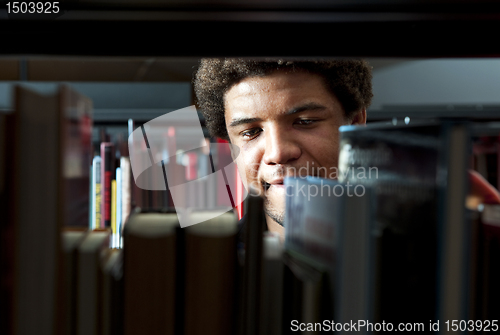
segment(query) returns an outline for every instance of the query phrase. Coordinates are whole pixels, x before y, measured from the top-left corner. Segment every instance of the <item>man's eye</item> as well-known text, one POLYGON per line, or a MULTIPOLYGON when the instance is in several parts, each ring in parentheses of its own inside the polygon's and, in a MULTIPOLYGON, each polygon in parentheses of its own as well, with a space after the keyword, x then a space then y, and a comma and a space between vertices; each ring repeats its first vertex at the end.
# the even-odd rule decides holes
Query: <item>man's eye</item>
POLYGON ((254 129, 248 130, 241 133, 242 136, 246 138, 251 138, 257 135, 261 130, 262 129, 256 128, 254 129))
POLYGON ((312 124, 317 121, 316 120, 304 119, 300 119, 295 121, 295 124, 302 125, 308 125, 312 124))

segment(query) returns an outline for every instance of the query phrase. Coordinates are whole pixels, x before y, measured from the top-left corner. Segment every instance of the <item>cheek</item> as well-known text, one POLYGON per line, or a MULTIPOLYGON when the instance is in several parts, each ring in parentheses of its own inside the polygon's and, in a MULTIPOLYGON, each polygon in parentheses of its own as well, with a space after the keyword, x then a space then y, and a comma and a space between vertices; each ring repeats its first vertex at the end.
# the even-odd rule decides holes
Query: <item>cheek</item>
POLYGON ((332 129, 331 130, 320 132, 309 138, 303 142, 307 147, 307 151, 316 159, 322 164, 320 165, 327 167, 336 166, 337 164, 339 149, 339 134, 338 130, 332 129))
POLYGON ((249 150, 249 148, 242 147, 239 155, 236 160, 236 161, 240 175, 246 187, 250 182, 257 180, 260 165, 260 161, 258 153, 254 150, 249 150))

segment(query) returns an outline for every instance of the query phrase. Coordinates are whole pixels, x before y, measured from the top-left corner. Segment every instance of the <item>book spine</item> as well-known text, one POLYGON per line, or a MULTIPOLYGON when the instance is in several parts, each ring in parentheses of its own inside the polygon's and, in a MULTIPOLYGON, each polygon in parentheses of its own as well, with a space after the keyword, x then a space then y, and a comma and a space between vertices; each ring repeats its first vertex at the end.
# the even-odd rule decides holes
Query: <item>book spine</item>
POLYGON ((265 221, 263 214, 264 208, 263 198, 255 194, 252 190, 247 198, 248 206, 248 214, 244 239, 245 239, 245 263, 243 271, 244 278, 243 283, 243 316, 244 320, 242 320, 245 331, 244 335, 257 334, 260 321, 258 309, 260 306, 260 285, 262 270, 263 248, 263 236, 265 221))
POLYGON ((137 201, 136 197, 137 189, 131 170, 130 161, 131 149, 133 145, 133 132, 135 127, 133 119, 128 119, 128 146, 127 151, 128 149, 128 154, 121 158, 121 167, 124 167, 123 162, 124 157, 128 161, 127 169, 123 169, 127 173, 129 173, 130 191, 130 200, 131 208, 137 206, 137 201))
POLYGON ((127 220, 130 214, 131 210, 132 193, 130 159, 129 157, 121 157, 120 162, 121 171, 122 177, 121 188, 122 186, 122 201, 121 205, 122 211, 121 218, 122 226, 121 230, 123 230, 123 227, 127 220))
POLYGON ((93 171, 93 163, 89 168, 89 194, 88 211, 89 215, 88 216, 88 225, 89 229, 92 229, 92 227, 94 220, 94 204, 93 200, 95 196, 94 192, 93 191, 93 176, 94 178, 93 171))
POLYGON ((440 262, 437 287, 438 297, 437 307, 440 319, 444 321, 449 320, 465 320, 468 314, 468 293, 467 285, 469 281, 469 264, 467 255, 470 251, 471 224, 466 218, 465 205, 467 190, 467 176, 469 139, 470 137, 467 125, 463 124, 452 124, 444 128, 445 138, 443 145, 443 171, 447 171, 447 178, 444 193, 441 197, 439 205, 442 209, 439 226, 439 248, 438 261, 440 262))
MULTIPOLYGON (((336 254, 336 277, 333 283, 336 287, 332 301, 337 304, 334 308, 335 314, 334 319, 339 321, 348 323, 352 320, 365 320, 369 322, 374 322, 373 306, 374 300, 374 289, 375 277, 373 273, 374 269, 375 240, 372 236, 372 232, 376 229, 373 219, 375 211, 373 190, 368 186, 364 186, 363 196, 349 196, 345 194, 338 198, 341 203, 336 230, 336 242, 337 247, 336 254)), ((359 334, 367 334, 368 330, 360 329, 359 334)), ((340 331, 339 334, 347 334, 347 331, 340 331)))
POLYGON ((496 174, 497 184, 496 186, 499 191, 500 189, 500 135, 498 138, 497 136, 497 141, 495 150, 496 160, 497 173, 496 174))
POLYGON ((117 231, 116 208, 117 210, 117 185, 116 180, 112 180, 111 185, 111 222, 112 236, 111 247, 114 248, 116 247, 117 231))
POLYGON ((481 217, 481 244, 479 247, 482 253, 480 273, 481 273, 481 289, 480 295, 481 297, 478 316, 478 320, 495 320, 500 314, 500 304, 497 302, 500 295, 500 289, 498 284, 500 280, 500 271, 498 265, 498 260, 500 256, 500 205, 496 204, 485 204, 481 217))
POLYGON ((229 185, 229 181, 227 178, 226 172, 224 169, 232 162, 232 158, 227 140, 217 139, 217 164, 216 171, 221 170, 222 174, 219 173, 216 188, 217 186, 217 206, 224 206, 222 207, 231 206, 234 204, 234 195, 230 193, 229 185))
POLYGON ((120 247, 120 244, 122 232, 122 172, 121 167, 120 167, 116 169, 116 225, 116 247, 120 247))
POLYGON ((92 221, 90 229, 95 229, 100 227, 101 223, 101 200, 102 202, 101 195, 101 156, 95 156, 93 160, 92 169, 92 211, 91 213, 92 221))
POLYGON ((101 217, 101 228, 111 227, 111 182, 114 178, 113 179, 114 165, 114 144, 109 142, 101 143, 101 185, 102 198, 101 217))
MULTIPOLYGON (((177 310, 175 301, 178 289, 176 281, 177 271, 176 265, 177 249, 177 238, 174 231, 156 236, 144 236, 132 231, 135 225, 142 225, 142 214, 136 214, 131 216, 129 225, 124 232, 123 295, 123 319, 124 335, 147 334, 159 334, 172 335, 176 334, 175 328, 179 321, 179 314, 183 313, 177 310)), ((167 216, 158 226, 162 226, 168 222, 167 216)))
POLYGON ((224 214, 224 219, 218 217, 198 224, 186 229, 185 240, 185 265, 184 330, 183 335, 212 334, 225 335, 234 334, 235 306, 235 274, 236 256, 235 250, 236 242, 236 217, 232 214, 224 214), (211 229, 211 224, 216 224, 220 228, 223 221, 228 229, 224 229, 224 233, 219 235, 217 229, 211 229), (205 226, 206 231, 210 231, 210 235, 204 235, 203 230, 194 231, 202 225, 205 226))
POLYGON ((245 213, 244 202, 245 196, 245 189, 238 170, 236 164, 235 167, 236 170, 235 173, 236 196, 236 200, 235 204, 237 209, 238 219, 241 220, 241 219, 245 213))

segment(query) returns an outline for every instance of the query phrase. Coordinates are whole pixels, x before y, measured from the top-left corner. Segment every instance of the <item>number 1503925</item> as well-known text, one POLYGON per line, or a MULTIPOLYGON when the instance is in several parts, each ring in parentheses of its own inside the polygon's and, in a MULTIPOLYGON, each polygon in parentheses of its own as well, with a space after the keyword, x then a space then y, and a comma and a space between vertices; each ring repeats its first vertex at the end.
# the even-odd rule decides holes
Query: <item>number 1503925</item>
POLYGON ((36 13, 41 14, 45 13, 46 14, 52 14, 59 13, 60 9, 59 6, 59 2, 7 2, 7 14, 16 14, 20 13, 25 14, 32 14, 36 13))
POLYGON ((467 320, 449 320, 445 322, 447 331, 478 331, 489 332, 487 331, 497 332, 499 328, 498 320, 477 320, 475 321, 471 320, 465 321, 467 320))

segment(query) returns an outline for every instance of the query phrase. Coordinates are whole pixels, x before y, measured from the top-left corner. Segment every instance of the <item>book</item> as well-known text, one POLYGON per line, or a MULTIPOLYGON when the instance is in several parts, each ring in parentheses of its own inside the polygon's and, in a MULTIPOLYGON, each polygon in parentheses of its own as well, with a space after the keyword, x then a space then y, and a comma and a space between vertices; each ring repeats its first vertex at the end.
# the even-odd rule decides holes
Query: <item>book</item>
POLYGON ((124 334, 128 335, 137 334, 174 334, 179 315, 184 312, 176 310, 177 271, 176 266, 178 256, 176 230, 179 224, 176 213, 137 212, 132 214, 124 228, 123 264, 124 286, 123 290, 124 308, 124 334))
POLYGON ((58 106, 60 115, 60 138, 62 166, 62 173, 64 181, 62 184, 64 194, 70 195, 64 198, 64 226, 88 227, 89 213, 89 191, 90 173, 89 168, 92 162, 93 154, 91 138, 92 134, 92 101, 88 98, 71 89, 69 86, 61 85, 59 89, 58 98, 58 106))
POLYGON ((427 121, 404 125, 375 124, 366 126, 344 126, 340 128, 341 134, 338 177, 340 181, 372 186, 375 190, 377 206, 375 217, 375 287, 376 300, 373 308, 377 322, 384 320, 396 324, 402 322, 427 323, 431 320, 463 320, 467 318, 469 282, 469 267, 470 225, 465 214, 465 201, 468 185, 467 171, 470 148, 469 124, 465 122, 439 121, 427 121))
POLYGON ((103 283, 103 274, 101 264, 101 258, 109 247, 111 235, 109 230, 95 230, 88 233, 78 247, 77 254, 77 296, 76 319, 76 334, 80 335, 87 334, 96 334, 100 331, 103 321, 103 317, 101 309, 101 290, 103 283))
POLYGON ((479 320, 482 318, 483 296, 482 292, 484 287, 483 276, 484 261, 483 238, 481 215, 482 213, 480 209, 473 209, 475 210, 468 209, 466 214, 470 217, 471 225, 470 270, 471 275, 470 280, 469 309, 469 320, 479 320))
POLYGON ((102 259, 101 265, 103 276, 101 291, 100 302, 102 319, 101 326, 101 334, 106 335, 123 334, 123 325, 124 321, 123 316, 124 305, 123 296, 123 250, 119 249, 108 249, 102 259))
POLYGON ((260 300, 263 256, 263 234, 266 229, 266 225, 264 213, 264 199, 258 195, 257 191, 250 189, 249 194, 246 200, 246 206, 248 210, 241 237, 244 242, 244 266, 242 275, 243 277, 241 299, 242 306, 240 307, 242 315, 239 321, 241 325, 243 333, 249 335, 257 333, 259 329, 260 319, 260 314, 259 309, 262 305, 260 300))
POLYGON ((292 294, 286 298, 285 325, 289 325, 292 320, 308 323, 315 323, 324 320, 335 320, 339 322, 350 322, 350 320, 361 320, 374 321, 373 311, 369 308, 375 299, 371 294, 375 277, 372 270, 373 239, 372 234, 374 222, 374 195, 369 185, 360 187, 356 184, 346 184, 331 180, 309 176, 307 177, 285 177, 286 196, 285 243, 287 272, 285 285, 292 294))
POLYGON ((260 304, 260 317, 259 334, 282 334, 283 320, 283 296, 284 292, 283 283, 284 264, 283 259, 283 246, 277 233, 266 232, 263 237, 263 253, 262 276, 260 304))
POLYGON ((62 318, 64 321, 64 334, 76 334, 77 304, 77 264, 78 258, 77 251, 80 244, 83 240, 88 232, 86 229, 77 230, 73 229, 65 229, 62 233, 62 242, 64 277, 64 317, 62 318))
MULTIPOLYGON (((8 244, 6 232, 8 225, 3 219, 0 225, 0 267, 2 271, 0 274, 0 333, 5 334, 10 333, 9 329, 10 311, 10 303, 9 299, 10 295, 10 279, 9 277, 12 272, 9 268, 8 244)), ((9 123, 7 114, 0 113, 0 210, 4 213, 8 213, 7 182, 7 166, 6 162, 7 158, 7 152, 8 148, 6 144, 7 143, 8 129, 13 126, 9 123)))
POLYGON ((199 223, 185 228, 185 286, 184 335, 211 334, 227 335, 235 333, 236 285, 235 281, 236 269, 236 248, 237 216, 231 211, 216 217, 209 211, 193 211, 188 213, 189 219, 199 223))
POLYGON ((117 167, 116 170, 116 210, 116 224, 115 241, 114 243, 116 248, 120 247, 121 234, 122 226, 122 201, 123 197, 122 192, 122 182, 123 180, 121 167, 117 167))
POLYGON ((112 180, 111 183, 111 227, 112 235, 110 243, 110 247, 115 248, 116 246, 117 229, 116 212, 117 203, 116 184, 116 180, 112 180))
MULTIPOLYGON (((367 322, 373 322, 375 318, 374 301, 376 301, 375 288, 376 279, 374 270, 375 264, 375 213, 377 204, 373 189, 367 186, 363 186, 361 196, 361 191, 350 196, 347 192, 339 197, 342 204, 338 215, 339 219, 336 231, 338 242, 336 284, 334 294, 335 299, 333 307, 335 311, 335 321, 342 323, 349 323, 353 320, 363 320, 367 322)), ((360 329, 360 334, 367 334, 371 332, 366 329, 360 329)), ((353 185, 354 191, 358 185, 353 185)), ((338 333, 348 333, 346 330, 338 333)))
POLYGON ((89 205, 88 210, 88 229, 93 229, 92 227, 93 223, 94 215, 93 216, 94 206, 93 201, 94 197, 93 192, 93 168, 91 165, 89 168, 89 189, 88 196, 89 194, 88 205, 89 205))
POLYGON ((310 259, 302 258, 297 254, 290 253, 286 250, 283 256, 283 262, 285 266, 283 288, 284 288, 283 307, 283 323, 282 328, 284 334, 293 334, 299 330, 306 334, 312 334, 321 333, 317 327, 310 325, 323 325, 323 320, 337 320, 332 318, 333 313, 331 305, 331 290, 329 282, 329 276, 327 268, 316 263, 311 263, 310 259))
POLYGON ((101 145, 101 193, 101 223, 100 228, 111 227, 111 210, 112 202, 111 203, 112 194, 112 182, 115 178, 114 174, 115 172, 115 166, 114 144, 110 142, 102 142, 101 145))
POLYGON ((90 229, 94 229, 101 226, 101 204, 102 200, 101 189, 101 156, 94 156, 92 164, 92 210, 91 214, 92 222, 90 229))
POLYGON ((4 301, 8 309, 7 334, 52 334, 62 332, 65 323, 61 321, 64 309, 63 260, 60 233, 63 226, 73 226, 88 227, 89 193, 90 140, 92 120, 91 101, 65 86, 61 86, 55 95, 44 96, 17 85, 14 90, 14 111, 12 115, 12 122, 7 131, 9 145, 6 153, 7 197, 7 219, 2 232, 2 242, 8 241, 3 247, 7 258, 2 277, 6 279, 7 296, 4 301), (32 173, 34 161, 36 165, 36 173, 32 173))
POLYGON ((500 297, 500 289, 498 285, 500 278, 500 270, 497 264, 498 257, 500 257, 500 205, 496 204, 485 204, 481 216, 482 272, 481 281, 480 285, 482 290, 480 315, 478 319, 487 320, 496 320, 500 315, 500 306, 497 299, 500 297))
POLYGON ((122 156, 120 159, 120 165, 122 173, 121 183, 122 187, 122 201, 121 205, 122 211, 121 217, 122 225, 120 230, 121 234, 123 230, 123 226, 127 221, 132 209, 132 187, 130 162, 130 158, 122 156))

